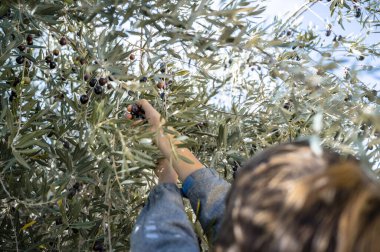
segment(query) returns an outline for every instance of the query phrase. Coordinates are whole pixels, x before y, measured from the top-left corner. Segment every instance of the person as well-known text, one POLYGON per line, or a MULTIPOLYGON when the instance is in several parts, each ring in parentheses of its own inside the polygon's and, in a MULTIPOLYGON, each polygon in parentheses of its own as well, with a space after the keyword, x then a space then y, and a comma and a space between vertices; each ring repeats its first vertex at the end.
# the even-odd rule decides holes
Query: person
POLYGON ((360 162, 351 156, 344 156, 327 149, 319 152, 306 141, 282 144, 265 150, 246 163, 239 171, 232 185, 219 177, 216 171, 203 165, 188 149, 179 147, 180 142, 172 135, 164 133, 163 126, 165 122, 157 111, 145 100, 141 100, 137 103, 143 108, 151 129, 155 134, 155 142, 165 158, 159 161, 156 171, 159 183, 150 192, 147 202, 138 217, 131 235, 131 251, 200 251, 197 237, 185 212, 182 197, 188 198, 194 211, 199 215, 199 220, 209 242, 210 250, 218 252, 229 251, 355 251, 380 251, 380 190, 379 182, 360 166, 360 162), (183 156, 193 164, 186 162, 176 156, 176 152, 183 156), (177 188, 177 178, 182 182, 182 189, 177 188))

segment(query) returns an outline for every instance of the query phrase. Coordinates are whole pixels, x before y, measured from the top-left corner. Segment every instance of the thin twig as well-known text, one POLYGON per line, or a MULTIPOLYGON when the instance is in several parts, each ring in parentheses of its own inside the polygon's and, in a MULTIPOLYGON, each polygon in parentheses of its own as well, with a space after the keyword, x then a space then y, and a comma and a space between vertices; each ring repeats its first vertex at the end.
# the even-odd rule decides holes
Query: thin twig
POLYGON ((17 234, 16 227, 14 225, 13 220, 12 218, 14 217, 12 217, 10 218, 11 222, 11 226, 12 225, 15 237, 16 247, 16 252, 20 251, 19 250, 18 245, 19 247, 18 243, 17 234))

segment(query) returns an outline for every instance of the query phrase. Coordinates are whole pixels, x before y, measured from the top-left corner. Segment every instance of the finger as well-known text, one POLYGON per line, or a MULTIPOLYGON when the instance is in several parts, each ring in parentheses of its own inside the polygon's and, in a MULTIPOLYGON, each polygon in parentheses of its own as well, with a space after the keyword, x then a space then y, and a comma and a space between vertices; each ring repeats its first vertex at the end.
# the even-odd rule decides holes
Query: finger
POLYGON ((135 121, 132 123, 132 126, 138 126, 143 124, 147 121, 145 120, 139 119, 135 121))
POLYGON ((155 115, 159 115, 159 113, 154 108, 147 100, 143 99, 140 100, 135 103, 139 106, 141 106, 144 111, 146 115, 154 116, 155 115))
POLYGON ((125 114, 125 118, 129 120, 132 120, 133 119, 133 115, 131 113, 127 112, 125 114))
POLYGON ((147 122, 147 120, 142 117, 137 117, 137 118, 132 114, 130 112, 126 112, 125 114, 125 118, 129 120, 131 120, 136 119, 136 120, 132 122, 132 126, 138 126, 143 124, 147 122))
POLYGON ((137 100, 137 105, 141 106, 145 113, 145 115, 151 125, 157 127, 155 126, 159 126, 161 118, 161 117, 160 113, 155 110, 154 108, 147 100, 143 99, 138 101, 137 100))

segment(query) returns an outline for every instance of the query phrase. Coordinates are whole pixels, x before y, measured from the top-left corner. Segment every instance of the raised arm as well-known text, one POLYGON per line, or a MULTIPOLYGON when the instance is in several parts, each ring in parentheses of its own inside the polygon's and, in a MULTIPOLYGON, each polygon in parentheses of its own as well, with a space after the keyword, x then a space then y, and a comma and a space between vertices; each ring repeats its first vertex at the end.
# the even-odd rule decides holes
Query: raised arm
POLYGON ((131 251, 163 251, 168 252, 183 251, 188 252, 199 251, 199 247, 198 240, 191 224, 184 209, 181 193, 176 184, 177 180, 177 175, 171 167, 170 169, 168 160, 160 160, 155 172, 159 180, 159 184, 152 189, 149 195, 148 199, 135 224, 131 237, 131 251))
POLYGON ((180 180, 183 181, 191 174, 196 171, 204 167, 204 166, 193 154, 189 149, 185 148, 178 148, 175 146, 182 143, 180 141, 176 141, 174 136, 171 134, 165 133, 162 126, 165 124, 165 120, 161 116, 151 105, 147 100, 140 100, 137 105, 141 106, 145 113, 146 118, 151 126, 151 130, 156 133, 155 136, 155 142, 162 153, 172 166, 177 173, 180 180), (175 151, 180 155, 184 156, 184 157, 192 162, 192 164, 189 164, 176 156, 175 151))
POLYGON ((141 100, 137 103, 144 109, 146 118, 149 122, 152 131, 156 132, 155 141, 162 153, 169 161, 183 183, 183 192, 185 196, 189 198, 193 209, 198 216, 203 229, 211 240, 214 241, 220 227, 221 220, 225 209, 225 198, 230 186, 226 181, 220 178, 215 170, 206 168, 194 155, 189 149, 175 147, 182 142, 176 141, 173 135, 164 132, 162 127, 166 122, 157 111, 145 100, 141 100), (194 164, 190 164, 175 156, 175 151, 189 160, 194 164))

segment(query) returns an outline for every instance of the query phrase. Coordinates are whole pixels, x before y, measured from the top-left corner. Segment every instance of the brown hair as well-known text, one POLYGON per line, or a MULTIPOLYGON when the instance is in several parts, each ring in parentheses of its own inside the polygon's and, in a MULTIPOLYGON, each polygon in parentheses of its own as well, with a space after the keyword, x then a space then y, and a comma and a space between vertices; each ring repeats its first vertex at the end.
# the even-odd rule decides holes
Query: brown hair
POLYGON ((215 248, 216 252, 225 251, 311 251, 334 251, 338 252, 355 251, 380 251, 380 187, 378 182, 374 180, 360 167, 360 163, 352 157, 344 157, 325 149, 322 155, 315 154, 306 142, 292 144, 284 144, 265 151, 251 160, 239 173, 227 197, 226 213, 215 248))

